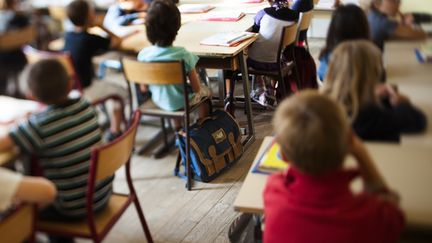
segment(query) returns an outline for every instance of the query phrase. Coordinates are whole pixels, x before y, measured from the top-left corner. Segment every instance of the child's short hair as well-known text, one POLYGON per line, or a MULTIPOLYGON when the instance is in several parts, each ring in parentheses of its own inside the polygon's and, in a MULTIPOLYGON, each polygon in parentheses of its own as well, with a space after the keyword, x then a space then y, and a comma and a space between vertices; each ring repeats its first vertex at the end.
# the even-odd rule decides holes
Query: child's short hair
POLYGON ((81 27, 85 26, 88 22, 90 7, 89 3, 85 0, 74 0, 68 5, 66 10, 68 18, 69 18, 72 23, 76 26, 81 27))
POLYGON ((69 78, 66 70, 62 64, 58 60, 54 59, 44 59, 28 66, 26 72, 25 70, 26 76, 25 76, 27 83, 28 87, 35 99, 45 104, 51 105, 54 104, 59 104, 67 98, 69 91, 69 78))
POLYGON ((309 90, 304 91, 292 96, 281 103, 276 112, 273 121, 273 125, 277 141, 280 145, 283 156, 298 169, 305 173, 313 175, 320 175, 340 168, 348 151, 349 138, 350 130, 346 115, 340 104, 330 98, 320 94, 316 91, 309 90))
POLYGON ((154 0, 151 4, 148 10, 145 21, 146 31, 148 39, 153 45, 157 45, 163 47, 170 46, 174 41, 178 31, 181 25, 181 20, 180 13, 177 7, 172 0, 154 0))

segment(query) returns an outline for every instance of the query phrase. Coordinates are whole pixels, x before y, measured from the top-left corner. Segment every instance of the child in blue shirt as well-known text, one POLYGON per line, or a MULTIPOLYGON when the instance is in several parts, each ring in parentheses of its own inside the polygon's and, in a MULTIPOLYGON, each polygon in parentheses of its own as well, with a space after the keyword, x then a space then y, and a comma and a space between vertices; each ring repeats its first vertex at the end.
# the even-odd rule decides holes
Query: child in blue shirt
MULTIPOLYGON (((181 19, 179 10, 173 2, 168 0, 156 0, 150 5, 145 22, 147 37, 152 44, 152 46, 145 48, 138 53, 138 60, 143 62, 183 60, 185 64, 185 70, 189 79, 191 88, 193 92, 189 103, 191 106, 199 102, 203 97, 210 96, 210 90, 206 87, 201 85, 195 67, 199 58, 182 47, 177 47, 172 45, 174 41, 181 24, 181 19)), ((172 111, 183 109, 185 104, 184 103, 183 85, 150 85, 151 96, 154 103, 162 109, 172 111)), ((201 106, 200 113, 200 117, 205 117, 208 113, 208 106, 201 106)))
POLYGON ((370 39, 370 34, 368 22, 365 14, 361 8, 357 6, 352 4, 344 5, 337 8, 333 13, 326 39, 326 43, 319 56, 320 64, 318 70, 318 77, 323 82, 327 72, 328 64, 331 54, 338 44, 344 41, 351 40, 361 39, 368 40, 370 39))
POLYGON ((149 0, 143 1, 145 0, 117 0, 117 4, 112 5, 108 10, 108 11, 104 18, 103 26, 108 29, 112 30, 117 27, 130 25, 136 21, 145 18, 146 13, 144 11, 148 8, 148 4, 149 0))

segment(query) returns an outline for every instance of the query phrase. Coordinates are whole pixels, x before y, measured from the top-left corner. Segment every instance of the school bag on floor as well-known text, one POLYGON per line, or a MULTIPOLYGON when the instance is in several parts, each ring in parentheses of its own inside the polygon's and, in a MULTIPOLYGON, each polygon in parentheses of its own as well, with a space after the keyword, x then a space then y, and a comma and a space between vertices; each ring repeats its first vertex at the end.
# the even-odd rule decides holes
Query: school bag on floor
MULTIPOLYGON (((190 138, 191 150, 190 154, 192 174, 193 179, 205 182, 211 181, 224 171, 230 167, 240 158, 243 153, 243 146, 241 140, 241 135, 239 125, 230 114, 222 110, 216 110, 208 117, 190 127, 190 138)), ((185 160, 186 162, 186 153, 185 149, 186 139, 184 131, 177 134, 177 145, 179 148, 182 159, 182 166, 186 172, 185 160)))

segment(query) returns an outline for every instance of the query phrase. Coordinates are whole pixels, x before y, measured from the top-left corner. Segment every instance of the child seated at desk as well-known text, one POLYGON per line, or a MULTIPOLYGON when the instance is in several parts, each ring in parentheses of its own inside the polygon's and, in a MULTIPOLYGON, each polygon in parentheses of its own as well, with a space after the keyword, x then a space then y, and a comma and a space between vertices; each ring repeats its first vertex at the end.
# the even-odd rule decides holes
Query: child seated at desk
POLYGON ((264 209, 265 219, 264 242, 330 242, 334 243, 351 242, 396 242, 404 226, 404 217, 398 206, 398 196, 390 191, 374 164, 372 159, 362 142, 354 134, 351 130, 343 108, 333 100, 314 91, 304 91, 289 98, 280 104, 273 120, 276 141, 280 144, 282 158, 290 164, 288 171, 271 175, 268 179, 264 194, 264 209), (361 176, 364 186, 364 192, 355 195, 350 189, 350 183, 356 176, 361 176), (344 160, 349 153, 356 159, 358 168, 354 169, 343 168, 344 160))
POLYGON ((326 94, 343 104, 347 113, 350 117, 354 131, 363 139, 368 140, 378 140, 399 141, 401 133, 411 133, 423 131, 426 127, 427 122, 424 114, 419 110, 413 106, 407 97, 401 94, 392 86, 388 84, 378 84, 383 73, 381 52, 372 42, 363 40, 357 40, 353 41, 347 41, 339 44, 332 54, 328 71, 322 91, 326 94))
MULTIPOLYGON (((121 39, 109 32, 111 38, 106 38, 96 35, 90 34, 87 29, 93 26, 95 11, 86 0, 76 0, 67 5, 67 14, 69 18, 74 26, 74 30, 65 33, 65 44, 64 51, 69 52, 71 56, 83 89, 83 94, 90 102, 110 95, 119 95, 123 98, 127 98, 126 91, 119 86, 113 85, 107 82, 97 81, 92 81, 95 75, 92 60, 93 57, 110 49, 119 47, 121 43, 121 39)), ((110 133, 107 140, 111 140, 121 135, 121 125, 122 111, 118 104, 110 104, 108 108, 112 114, 110 133)))
MULTIPOLYGON (((189 52, 183 47, 172 46, 181 25, 181 18, 180 13, 176 5, 171 0, 156 0, 151 3, 148 11, 145 22, 147 38, 153 45, 145 48, 139 52, 137 59, 143 62, 166 61, 184 60, 186 74, 189 79, 191 88, 194 93, 188 104, 191 106, 198 103, 203 98, 211 95, 210 89, 201 84, 195 68, 199 58, 195 55, 189 52)), ((170 111, 180 110, 184 108, 184 97, 183 84, 177 85, 150 85, 149 89, 151 93, 151 97, 153 101, 159 108, 170 111)), ((206 103, 200 106, 200 112, 199 116, 202 118, 207 116, 209 112, 209 108, 206 103)), ((180 124, 176 123, 176 129, 180 129, 180 124)), ((141 87, 141 90, 145 90, 147 87, 141 87)))
MULTIPOLYGON (((13 78, 17 79, 17 77, 22 70, 25 66, 27 62, 25 55, 21 49, 14 50, 0 51, 0 95, 3 95, 7 93, 9 79, 13 78)), ((0 0, 0 35, 12 30, 17 30, 22 29, 30 25, 30 21, 28 17, 21 13, 17 12, 18 2, 15 0, 0 0)), ((13 87, 17 90, 14 90, 14 96, 20 95, 17 89, 19 87, 13 87)))
POLYGON ((400 6, 401 0, 372 0, 371 3, 368 15, 368 19, 371 29, 372 38, 376 45, 382 50, 384 50, 384 41, 391 39, 414 39, 421 40, 426 38, 427 34, 421 29, 414 26, 414 19, 412 15, 403 15, 400 11, 400 6), (396 20, 397 17, 400 17, 400 20, 396 20))
POLYGON ((55 200, 56 194, 56 189, 54 184, 50 181, 44 178, 39 177, 25 176, 15 172, 10 171, 4 168, 0 168, 0 184, 2 188, 0 190, 0 213, 5 210, 9 207, 15 202, 24 202, 35 203, 42 207, 47 205, 55 200))
MULTIPOLYGON (((33 114, 25 121, 12 128, 9 134, 4 137, 0 138, 0 151, 6 151, 18 147, 21 153, 34 156, 37 160, 38 165, 41 169, 43 176, 52 181, 58 190, 58 194, 53 204, 42 212, 41 217, 54 220, 69 220, 82 219, 86 217, 86 194, 91 152, 91 148, 101 144, 101 130, 98 124, 96 112, 92 106, 82 98, 70 99, 68 95, 73 85, 73 81, 69 78, 65 69, 59 61, 52 59, 45 59, 31 65, 25 73, 25 77, 29 88, 29 96, 46 105, 45 109, 39 113, 33 114)), ((96 183, 94 210, 98 212, 106 207, 112 192, 112 176, 106 180, 96 183)))
POLYGON ((368 21, 366 16, 363 10, 359 7, 353 4, 349 4, 345 5, 342 5, 336 8, 333 12, 329 28, 327 33, 325 46, 324 46, 319 55, 319 59, 320 63, 317 71, 319 79, 323 82, 326 75, 328 67, 328 64, 331 54, 338 44, 344 41, 351 40, 362 39, 366 40, 370 40, 370 33, 368 21))

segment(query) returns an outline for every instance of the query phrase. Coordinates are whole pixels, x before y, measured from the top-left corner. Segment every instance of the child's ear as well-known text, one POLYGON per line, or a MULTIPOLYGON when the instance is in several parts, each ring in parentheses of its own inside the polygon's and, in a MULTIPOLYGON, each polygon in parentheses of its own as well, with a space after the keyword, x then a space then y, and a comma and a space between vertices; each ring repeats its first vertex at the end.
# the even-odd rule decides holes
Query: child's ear
POLYGON ((36 100, 36 98, 31 91, 27 91, 29 92, 26 92, 25 97, 26 99, 31 100, 36 100))
POLYGON ((69 92, 73 89, 75 85, 75 81, 71 78, 69 78, 68 85, 68 92, 69 92))

